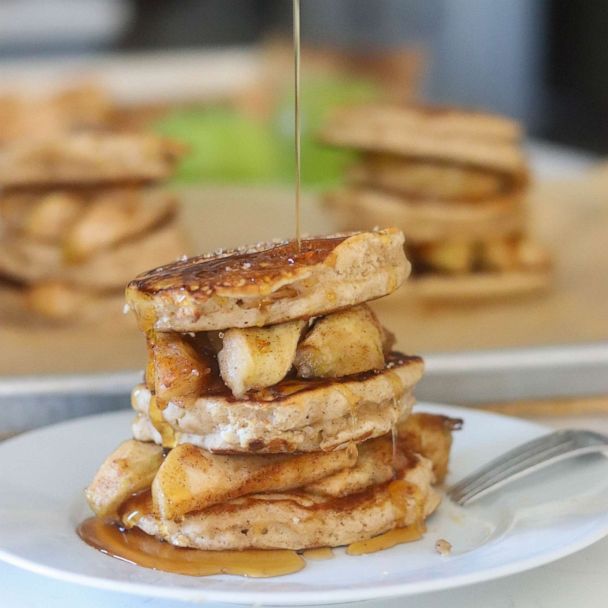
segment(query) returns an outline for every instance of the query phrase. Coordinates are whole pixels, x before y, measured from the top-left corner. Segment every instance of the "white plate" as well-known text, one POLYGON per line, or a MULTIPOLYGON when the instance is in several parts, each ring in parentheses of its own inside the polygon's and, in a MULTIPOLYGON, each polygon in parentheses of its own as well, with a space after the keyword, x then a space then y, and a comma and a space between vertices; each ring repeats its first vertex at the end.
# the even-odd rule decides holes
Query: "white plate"
MULTIPOLYGON (((103 555, 82 542, 73 531, 79 522, 89 515, 82 493, 101 461, 129 432, 130 412, 122 412, 76 420, 23 435, 0 445, 0 559, 36 573, 79 584, 137 594, 183 600, 274 605, 328 604, 413 594, 461 586, 527 570, 582 549, 608 533, 608 461, 599 455, 562 463, 519 482, 463 510, 446 500, 428 523, 428 532, 423 540, 367 556, 351 557, 338 550, 332 561, 310 561, 303 571, 289 576, 266 579, 250 579, 228 576, 196 578, 148 570, 103 555), (438 538, 445 538, 454 546, 450 557, 442 557, 433 550, 438 538)), ((418 405, 419 409, 465 418, 465 428, 455 435, 450 481, 460 477, 496 454, 548 431, 544 427, 523 421, 455 407, 418 405)))

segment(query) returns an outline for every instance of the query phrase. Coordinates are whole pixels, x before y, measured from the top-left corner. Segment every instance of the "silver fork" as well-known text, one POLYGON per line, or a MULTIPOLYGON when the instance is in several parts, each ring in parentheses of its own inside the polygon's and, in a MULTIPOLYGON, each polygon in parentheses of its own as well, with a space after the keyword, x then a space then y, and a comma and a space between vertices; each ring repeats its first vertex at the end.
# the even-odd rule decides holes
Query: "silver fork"
POLYGON ((458 504, 464 505, 513 481, 556 462, 584 454, 599 452, 608 453, 608 437, 596 432, 581 430, 562 430, 548 434, 519 446, 498 457, 450 487, 447 492, 448 496, 458 504))

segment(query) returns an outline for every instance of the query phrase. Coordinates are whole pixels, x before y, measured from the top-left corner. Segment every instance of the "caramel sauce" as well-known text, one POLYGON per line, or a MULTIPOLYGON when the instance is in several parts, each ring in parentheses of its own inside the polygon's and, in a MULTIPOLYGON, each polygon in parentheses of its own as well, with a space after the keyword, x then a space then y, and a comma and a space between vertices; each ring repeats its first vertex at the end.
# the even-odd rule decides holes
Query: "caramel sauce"
POLYGON ((174 448, 177 444, 177 439, 175 430, 164 419, 160 405, 156 396, 154 394, 150 399, 148 412, 151 423, 161 436, 162 442, 162 446, 165 448, 174 448))
POLYGON ((317 548, 305 550, 301 553, 303 557, 311 560, 320 561, 328 560, 333 558, 334 556, 333 550, 329 547, 320 547, 322 548, 317 548))
POLYGON ((391 548, 399 544, 411 542, 418 540, 422 537, 426 529, 423 522, 419 522, 408 526, 394 529, 390 531, 370 539, 353 543, 346 548, 346 554, 354 556, 368 554, 391 548))
POLYGON ((151 569, 191 576, 206 576, 218 574, 228 574, 252 577, 269 577, 286 575, 297 572, 305 566, 305 560, 294 551, 286 550, 207 551, 177 547, 158 540, 136 528, 124 529, 95 517, 85 520, 77 529, 78 535, 84 542, 105 554, 139 566, 151 569))

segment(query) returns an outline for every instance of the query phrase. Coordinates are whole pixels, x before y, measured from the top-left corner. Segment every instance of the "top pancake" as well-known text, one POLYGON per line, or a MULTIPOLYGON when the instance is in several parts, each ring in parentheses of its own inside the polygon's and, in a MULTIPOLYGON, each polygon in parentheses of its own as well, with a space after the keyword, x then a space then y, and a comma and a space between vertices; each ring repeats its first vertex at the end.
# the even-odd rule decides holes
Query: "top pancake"
POLYGON ((144 273, 129 283, 126 293, 127 302, 134 311, 143 330, 154 329, 158 331, 208 331, 239 327, 262 326, 321 315, 387 295, 397 289, 409 274, 411 268, 403 251, 404 236, 396 227, 382 230, 302 239, 300 251, 295 240, 261 244, 248 248, 217 252, 184 260, 144 273))
POLYGON ((501 116, 453 108, 423 106, 371 104, 344 108, 334 114, 321 133, 321 139, 330 144, 367 151, 387 153, 407 157, 470 165, 516 175, 524 174, 526 170, 525 159, 519 147, 521 130, 517 122, 501 116))

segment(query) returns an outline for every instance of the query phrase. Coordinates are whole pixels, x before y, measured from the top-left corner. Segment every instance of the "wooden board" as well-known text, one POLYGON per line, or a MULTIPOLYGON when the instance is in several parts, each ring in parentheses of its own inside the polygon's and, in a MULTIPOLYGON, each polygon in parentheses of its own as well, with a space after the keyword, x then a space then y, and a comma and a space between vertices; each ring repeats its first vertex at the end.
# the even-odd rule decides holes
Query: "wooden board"
MULTIPOLYGON (((407 296, 407 284, 400 292, 375 304, 384 324, 396 333, 400 349, 410 352, 448 351, 586 342, 608 340, 608 169, 600 169, 582 179, 538 184, 532 195, 532 214, 539 237, 550 246, 555 256, 556 272, 554 289, 546 295, 514 300, 453 306, 422 307, 407 296)), ((0 375, 96 372, 142 368, 144 359, 143 339, 131 317, 124 318, 120 309, 114 318, 83 326, 54 328, 28 323, 0 325, 0 375)), ((184 191, 183 222, 197 252, 292 235, 293 231, 293 194, 289 188, 205 187, 184 191)), ((304 230, 310 233, 324 233, 335 229, 313 194, 304 201, 304 230)))

